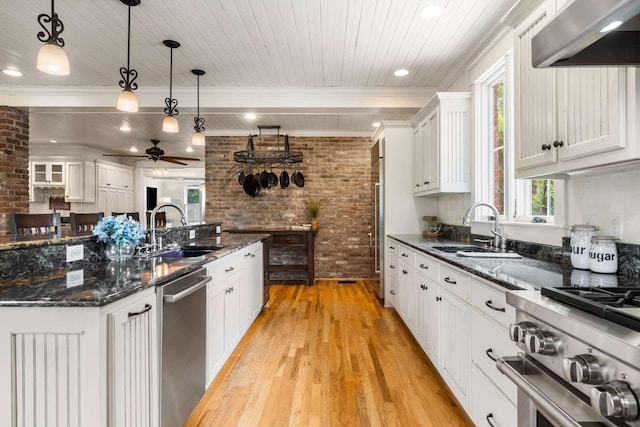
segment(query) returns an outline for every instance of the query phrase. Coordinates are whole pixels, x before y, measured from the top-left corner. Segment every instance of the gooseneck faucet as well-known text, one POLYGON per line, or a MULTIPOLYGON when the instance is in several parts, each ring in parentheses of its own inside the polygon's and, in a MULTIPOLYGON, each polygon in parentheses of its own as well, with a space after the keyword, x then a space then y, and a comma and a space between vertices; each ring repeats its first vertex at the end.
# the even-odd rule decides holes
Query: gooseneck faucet
POLYGON ((156 246, 156 237, 155 222, 155 218, 157 213, 161 208, 168 207, 172 207, 178 210, 181 216, 181 222, 184 227, 189 225, 186 215, 184 211, 180 206, 170 203, 166 203, 157 206, 153 210, 150 215, 150 224, 148 224, 150 228, 151 238, 151 244, 156 246))
POLYGON ((485 202, 477 202, 470 207, 463 218, 463 225, 469 225, 471 218, 471 214, 474 209, 479 206, 484 206, 489 208, 493 211, 494 219, 494 228, 491 229, 491 231, 494 236, 494 248, 506 249, 507 245, 507 241, 501 233, 501 227, 499 218, 499 214, 495 206, 489 203, 485 202))

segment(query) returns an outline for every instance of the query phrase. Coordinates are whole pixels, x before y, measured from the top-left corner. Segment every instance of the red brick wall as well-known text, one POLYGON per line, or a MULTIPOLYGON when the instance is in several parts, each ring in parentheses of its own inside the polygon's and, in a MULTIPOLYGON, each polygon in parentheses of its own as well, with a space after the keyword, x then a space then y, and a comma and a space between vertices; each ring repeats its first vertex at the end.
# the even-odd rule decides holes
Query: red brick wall
POLYGON ((0 106, 0 234, 9 234, 9 212, 28 213, 29 209, 29 175, 28 170, 29 148, 29 119, 28 112, 12 107, 0 106))
MULTIPOLYGON (((319 197, 322 203, 319 216, 320 227, 316 239, 316 278, 353 278, 374 277, 372 250, 369 246, 369 234, 372 230, 372 215, 373 205, 370 178, 370 138, 321 137, 290 137, 291 151, 302 151, 304 158, 301 168, 305 178, 304 188, 296 187, 292 182, 288 189, 279 188, 263 189, 257 197, 253 198, 247 195, 238 183, 239 164, 233 161, 233 152, 245 149, 247 137, 207 137, 206 150, 206 213, 208 221, 222 221, 224 228, 272 227, 277 228, 306 223, 305 202, 311 197, 319 197)), ((280 176, 280 170, 273 169, 276 174, 280 176)))

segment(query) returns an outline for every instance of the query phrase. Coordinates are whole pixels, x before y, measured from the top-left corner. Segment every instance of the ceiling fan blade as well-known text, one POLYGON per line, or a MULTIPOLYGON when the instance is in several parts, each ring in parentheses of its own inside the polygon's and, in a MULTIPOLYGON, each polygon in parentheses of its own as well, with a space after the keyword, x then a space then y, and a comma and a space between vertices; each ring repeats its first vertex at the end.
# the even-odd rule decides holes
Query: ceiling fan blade
POLYGON ((143 155, 126 155, 108 154, 103 154, 103 156, 123 157, 127 157, 144 158, 149 158, 149 156, 143 155))
POLYGON ((195 158, 184 157, 174 156, 161 156, 162 159, 170 158, 171 159, 189 161, 198 161, 201 159, 195 158))
POLYGON ((165 157, 162 157, 157 160, 160 160, 176 164, 185 165, 187 165, 187 163, 184 163, 180 161, 165 157))

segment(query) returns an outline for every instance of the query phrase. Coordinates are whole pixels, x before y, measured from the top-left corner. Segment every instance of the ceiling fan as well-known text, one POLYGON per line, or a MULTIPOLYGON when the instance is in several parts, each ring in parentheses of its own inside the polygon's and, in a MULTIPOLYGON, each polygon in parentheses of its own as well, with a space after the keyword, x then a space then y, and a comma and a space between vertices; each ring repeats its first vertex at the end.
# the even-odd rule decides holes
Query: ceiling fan
POLYGON ((145 151, 147 155, 130 155, 108 154, 102 154, 105 156, 123 157, 146 158, 150 159, 154 161, 160 160, 172 163, 183 165, 188 165, 182 161, 199 161, 199 159, 195 158, 172 156, 164 156, 165 151, 157 147, 159 140, 152 139, 153 147, 151 147, 146 150, 145 151))

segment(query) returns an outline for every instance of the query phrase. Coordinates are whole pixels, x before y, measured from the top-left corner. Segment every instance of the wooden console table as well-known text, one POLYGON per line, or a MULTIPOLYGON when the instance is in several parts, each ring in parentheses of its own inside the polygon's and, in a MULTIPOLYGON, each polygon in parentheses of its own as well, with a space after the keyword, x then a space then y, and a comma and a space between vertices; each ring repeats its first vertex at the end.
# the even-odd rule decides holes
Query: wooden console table
POLYGON ((268 229, 263 229, 253 228, 251 229, 231 229, 223 231, 231 233, 261 233, 270 234, 270 238, 266 242, 264 246, 264 271, 265 286, 274 283, 296 281, 302 281, 309 285, 313 285, 315 276, 315 266, 314 247, 316 230, 268 229), (295 251, 306 255, 302 263, 302 257, 294 263, 283 262, 271 255, 282 249, 295 251))

